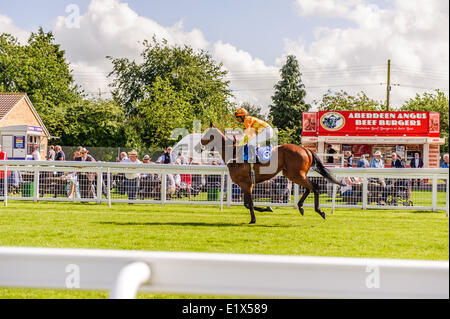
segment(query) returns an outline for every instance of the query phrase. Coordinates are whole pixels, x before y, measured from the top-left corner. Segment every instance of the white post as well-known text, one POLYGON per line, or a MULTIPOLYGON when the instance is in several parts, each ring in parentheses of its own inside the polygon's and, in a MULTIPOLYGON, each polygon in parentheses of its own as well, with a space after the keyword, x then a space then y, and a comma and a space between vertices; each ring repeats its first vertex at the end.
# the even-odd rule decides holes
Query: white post
POLYGON ((140 286, 150 280, 151 272, 149 265, 143 262, 135 262, 125 266, 119 273, 118 277, 110 294, 110 299, 133 299, 135 298, 140 286))
POLYGON ((7 182, 7 165, 5 165, 4 172, 4 205, 6 208, 7 204, 8 187, 7 182))
POLYGON ((108 207, 111 208, 111 182, 110 173, 110 169, 108 166, 107 173, 107 189, 108 203, 108 207))
POLYGON ((446 217, 449 217, 449 188, 450 180, 449 175, 447 175, 446 182, 446 217))
POLYGON ((438 176, 434 175, 432 181, 432 210, 433 212, 437 210, 437 177, 438 176))
POLYGON ((333 183, 332 201, 331 215, 332 214, 334 214, 335 210, 336 195, 337 191, 337 185, 333 183))
POLYGON ((295 183, 292 182, 294 189, 294 198, 293 202, 294 200, 293 206, 296 207, 297 207, 297 204, 299 200, 299 185, 295 183))
POLYGON ((39 187, 39 166, 35 166, 34 169, 35 169, 34 174, 34 185, 33 198, 34 202, 36 202, 38 201, 39 187))
POLYGON ((363 176, 363 189, 362 196, 363 196, 362 200, 363 210, 365 210, 367 209, 368 199, 368 181, 367 176, 363 176))
POLYGON ((161 204, 164 206, 166 202, 166 187, 167 177, 165 172, 162 173, 161 188, 161 204))
POLYGON ((222 212, 223 208, 223 203, 224 191, 225 177, 225 173, 223 172, 221 176, 221 181, 220 198, 220 209, 222 212))
POLYGON ((232 203, 232 181, 230 176, 228 172, 226 175, 227 175, 227 207, 230 208, 232 203))
POLYGON ((427 168, 429 167, 429 154, 430 144, 428 142, 423 145, 423 154, 422 156, 424 164, 424 167, 427 168))
POLYGON ((99 167, 97 173, 97 204, 101 204, 102 196, 103 178, 102 173, 103 175, 102 168, 99 167))

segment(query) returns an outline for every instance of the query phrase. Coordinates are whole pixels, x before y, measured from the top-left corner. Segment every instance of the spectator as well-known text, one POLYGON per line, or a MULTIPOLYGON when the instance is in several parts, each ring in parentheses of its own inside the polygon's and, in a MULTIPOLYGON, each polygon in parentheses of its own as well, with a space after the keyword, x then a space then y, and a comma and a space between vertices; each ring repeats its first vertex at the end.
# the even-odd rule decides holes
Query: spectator
POLYGON ((164 158, 163 163, 165 164, 169 164, 174 162, 172 158, 172 147, 168 147, 164 154, 164 158))
POLYGON ((143 162, 144 164, 148 164, 152 163, 150 161, 150 157, 149 155, 145 155, 143 158, 143 162))
MULTIPOLYGON (((414 158, 411 160, 410 165, 411 168, 423 168, 424 164, 422 158, 420 158, 420 155, 417 151, 414 155, 414 158)), ((415 179, 411 181, 417 185, 420 185, 421 181, 420 179, 415 179)))
MULTIPOLYGON (((134 172, 130 173, 125 173, 125 184, 129 200, 135 200, 137 199, 137 195, 140 187, 140 173, 137 173, 134 172)), ((124 162, 136 164, 141 164, 141 162, 138 158, 138 153, 134 150, 133 150, 128 153, 128 159, 126 160, 122 160, 122 162, 124 162)))
MULTIPOLYGON (((409 180, 407 179, 390 179, 388 180, 387 181, 387 191, 388 195, 390 193, 393 197, 394 195, 397 187, 409 186, 409 180)), ((398 155, 394 152, 391 154, 392 160, 391 167, 394 168, 405 168, 405 167, 398 155)))
POLYGON ((75 153, 74 152, 73 161, 78 161, 77 158, 80 157, 81 157, 81 155, 79 151, 77 151, 75 153))
POLYGON ((401 160, 395 152, 391 153, 392 159, 391 167, 394 168, 404 168, 404 166, 401 160))
POLYGON ((175 180, 173 175, 168 173, 167 175, 166 173, 166 199, 170 200, 175 193, 176 189, 176 185, 175 180))
POLYGON ((367 159, 366 160, 367 155, 361 155, 361 158, 358 160, 357 165, 358 168, 366 168, 370 167, 370 165, 367 159))
POLYGON ((156 161, 156 163, 161 164, 163 164, 166 150, 164 149, 161 154, 156 161))
POLYGON ((422 158, 420 158, 420 155, 417 151, 414 155, 414 159, 411 160, 410 165, 411 168, 423 168, 424 164, 422 158))
POLYGON ((81 153, 80 153, 83 148, 82 146, 79 146, 75 152, 73 157, 73 161, 79 161, 77 160, 76 159, 76 158, 81 156, 81 153))
POLYGON ((80 153, 83 148, 82 146, 79 146, 75 152, 73 157, 73 161, 76 161, 76 158, 81 156, 81 153, 80 153))
POLYGON ((40 152, 37 144, 34 144, 32 147, 32 154, 33 160, 38 161, 42 160, 41 159, 40 152))
MULTIPOLYGON (((327 147, 327 153, 330 154, 335 154, 336 152, 337 151, 333 149, 331 144, 328 144, 327 147)), ((334 158, 333 156, 329 156, 327 159, 327 163, 332 164, 334 163, 334 158)))
MULTIPOLYGON (((191 198, 192 180, 192 175, 190 174, 177 174, 175 177, 175 181, 178 188, 177 190, 177 194, 178 198, 182 198, 183 195, 188 197, 189 199, 191 198)), ((187 164, 186 160, 184 158, 180 152, 176 161, 175 164, 180 165, 187 164)))
POLYGON ((188 163, 187 162, 185 158, 184 157, 180 151, 178 154, 177 160, 181 161, 180 162, 180 164, 184 165, 188 163))
POLYGON ((381 152, 380 151, 376 151, 374 155, 374 156, 370 162, 370 168, 384 168, 384 164, 382 158, 381 152))
POLYGON ((172 149, 171 147, 167 147, 169 148, 163 150, 162 155, 158 158, 157 163, 164 164, 169 164, 174 162, 172 158, 171 152, 172 154, 172 149))
MULTIPOLYGON (((3 197, 4 197, 4 184, 5 178, 4 171, 2 168, 0 171, 0 196, 3 197)), ((0 145, 0 160, 8 160, 6 152, 5 153, 2 149, 2 145, 0 145)), ((10 171, 7 171, 7 177, 10 176, 10 171)))
POLYGON ((63 151, 61 146, 57 145, 56 147, 55 145, 55 150, 56 154, 55 157, 55 161, 65 161, 65 153, 63 151))
POLYGON ((441 168, 449 168, 449 154, 447 153, 443 155, 443 162, 441 166, 441 168))
MULTIPOLYGON (((379 205, 385 205, 385 204, 387 197, 386 183, 384 179, 385 178, 379 178, 377 183, 377 181, 374 182, 381 185, 378 187, 374 187, 374 192, 372 193, 381 194, 381 198, 378 202, 379 205)), ((385 167, 382 159, 382 155, 380 151, 376 151, 374 155, 374 156, 370 162, 370 167, 373 168, 383 168, 385 167)))
POLYGON ((345 162, 345 166, 348 167, 353 167, 353 156, 351 151, 345 151, 344 153, 345 157, 344 162, 345 162))
POLYGON ((361 185, 363 182, 363 178, 346 177, 342 179, 342 183, 346 185, 341 187, 341 195, 344 201, 345 201, 351 204, 356 204, 359 200, 361 197, 362 190, 357 190, 352 188, 357 185, 361 185))
POLYGON ((47 160, 50 161, 54 161, 55 159, 56 153, 54 149, 55 147, 52 145, 49 146, 49 151, 47 156, 47 160))
POLYGON ((128 160, 128 156, 126 152, 121 152, 118 159, 116 160, 119 162, 121 162, 125 160, 128 160))
POLYGON ((66 190, 68 198, 81 198, 81 196, 79 188, 79 184, 77 180, 77 174, 75 173, 67 173, 62 176, 61 175, 61 180, 63 180, 67 181, 66 190))
MULTIPOLYGON (((78 181, 80 190, 81 198, 95 198, 95 189, 93 184, 95 180, 96 173, 92 172, 83 172, 78 174, 78 181)), ((88 162, 95 162, 95 160, 92 156, 88 154, 88 150, 85 148, 80 149, 80 156, 75 159, 75 161, 88 162)))

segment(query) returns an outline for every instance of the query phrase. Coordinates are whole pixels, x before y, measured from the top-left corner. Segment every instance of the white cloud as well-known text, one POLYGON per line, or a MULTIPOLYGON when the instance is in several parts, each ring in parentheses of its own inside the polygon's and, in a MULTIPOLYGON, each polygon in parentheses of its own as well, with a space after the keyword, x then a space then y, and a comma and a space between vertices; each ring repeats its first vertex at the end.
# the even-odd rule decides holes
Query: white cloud
POLYGON ((31 33, 23 30, 18 27, 14 25, 13 20, 7 16, 0 14, 0 33, 8 33, 12 35, 18 39, 20 43, 26 43, 26 42, 29 37, 31 33))
POLYGON ((54 30, 56 39, 66 51, 75 73, 75 79, 89 91, 107 90, 107 75, 112 69, 112 64, 105 56, 122 57, 139 60, 139 55, 142 50, 142 43, 144 39, 151 40, 154 35, 159 39, 165 38, 170 44, 188 44, 197 49, 206 49, 209 44, 205 39, 201 31, 194 29, 190 31, 185 31, 181 22, 169 27, 165 27, 150 19, 139 15, 126 4, 117 0, 92 0, 86 12, 80 16, 79 28, 67 28, 66 17, 61 16, 57 18, 54 30))
MULTIPOLYGON (((308 44, 300 40, 285 39, 285 54, 294 54, 299 58, 304 70, 315 69, 315 74, 305 74, 304 81, 307 86, 328 86, 332 89, 333 84, 362 84, 358 86, 341 88, 353 93, 363 90, 370 96, 378 100, 385 100, 385 86, 376 86, 377 82, 386 82, 386 61, 392 59, 391 83, 401 84, 399 87, 394 86, 391 92, 391 105, 398 106, 405 100, 414 96, 415 92, 426 91, 419 88, 443 88, 448 90, 448 80, 444 74, 448 76, 449 58, 449 28, 448 2, 437 0, 426 1, 416 0, 397 0, 392 2, 392 8, 382 9, 364 0, 296 0, 300 17, 337 17, 349 21, 349 26, 338 28, 319 27, 315 31, 316 40, 308 44), (359 69, 351 67, 359 65, 373 66, 359 69), (337 69, 335 76, 326 70, 337 69)), ((320 98, 323 89, 309 90, 315 98, 320 98)))
MULTIPOLYGON (((224 67, 228 72, 227 80, 230 80, 232 90, 235 97, 235 102, 240 103, 247 102, 259 106, 267 106, 270 100, 272 94, 271 89, 278 79, 279 68, 274 66, 268 66, 260 59, 252 57, 248 52, 238 49, 230 44, 219 41, 214 44, 212 51, 214 59, 223 63, 224 67)), ((268 111, 265 107, 263 111, 268 111)))
MULTIPOLYGON (((197 49, 209 50, 216 61, 221 62, 230 73, 229 78, 237 102, 248 102, 265 107, 272 102, 270 97, 273 93, 273 85, 279 80, 279 70, 288 54, 296 55, 300 63, 304 83, 307 88, 307 103, 319 99, 328 89, 335 90, 343 89, 353 94, 363 90, 373 99, 384 100, 386 92, 385 86, 378 83, 386 83, 386 60, 391 59, 393 66, 391 76, 392 83, 398 83, 404 86, 394 86, 391 93, 391 105, 398 105, 424 88, 448 88, 449 48, 449 6, 448 1, 434 0, 391 0, 388 8, 381 8, 367 0, 295 0, 300 18, 315 22, 314 40, 306 43, 307 36, 300 33, 298 38, 284 39, 283 54, 272 63, 268 63, 230 44, 219 41, 210 44, 199 29, 186 30, 181 21, 171 26, 164 26, 149 18, 141 16, 130 8, 123 0, 92 0, 86 11, 80 17, 80 28, 67 28, 66 17, 58 17, 53 28, 57 43, 61 43, 75 72, 75 79, 89 91, 108 90, 106 75, 111 71, 112 66, 106 55, 139 59, 143 39, 151 39, 153 35, 166 39, 172 44, 187 44, 197 49), (327 22, 331 17, 336 25, 337 17, 342 22, 340 27, 331 27, 327 22)), ((10 18, 0 14, 0 31, 12 33, 24 42, 30 33, 17 27, 10 18)))

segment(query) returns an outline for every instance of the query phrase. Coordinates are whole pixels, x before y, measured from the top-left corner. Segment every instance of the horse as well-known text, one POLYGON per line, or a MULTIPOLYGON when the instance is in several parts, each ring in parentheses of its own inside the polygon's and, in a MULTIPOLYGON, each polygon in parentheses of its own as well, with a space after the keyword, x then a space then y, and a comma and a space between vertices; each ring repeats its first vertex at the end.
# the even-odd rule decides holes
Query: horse
MULTIPOLYGON (((302 186, 305 190, 297 204, 300 214, 304 215, 303 203, 311 191, 314 193, 314 199, 315 211, 325 220, 327 215, 319 209, 319 190, 318 185, 308 179, 307 174, 311 167, 326 179, 332 183, 345 186, 331 175, 331 174, 324 166, 317 154, 306 148, 292 144, 284 144, 276 146, 272 149, 272 158, 271 162, 276 158, 276 168, 266 169, 271 163, 257 163, 253 164, 254 170, 254 183, 260 183, 275 177, 281 170, 283 175, 291 181, 302 186)), ((274 212, 270 207, 263 208, 254 206, 252 198, 252 192, 254 187, 251 176, 251 164, 247 163, 238 162, 234 156, 236 148, 236 140, 231 139, 218 129, 211 123, 210 128, 205 131, 196 149, 205 149, 206 146, 214 146, 228 167, 231 180, 240 187, 244 195, 244 206, 250 211, 251 219, 249 224, 256 224, 255 210, 261 212, 267 211, 274 212)))

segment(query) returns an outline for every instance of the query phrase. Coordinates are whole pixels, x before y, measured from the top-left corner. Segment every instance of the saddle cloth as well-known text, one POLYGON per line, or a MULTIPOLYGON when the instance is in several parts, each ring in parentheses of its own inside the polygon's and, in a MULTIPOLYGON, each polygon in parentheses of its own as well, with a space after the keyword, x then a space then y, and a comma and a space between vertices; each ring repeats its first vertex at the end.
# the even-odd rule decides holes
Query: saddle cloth
MULTIPOLYGON (((273 149, 272 145, 267 145, 269 146, 262 147, 258 147, 256 151, 256 157, 257 163, 266 163, 270 162, 272 154, 272 149, 273 149)), ((244 161, 248 161, 248 145, 244 145, 244 161)))

